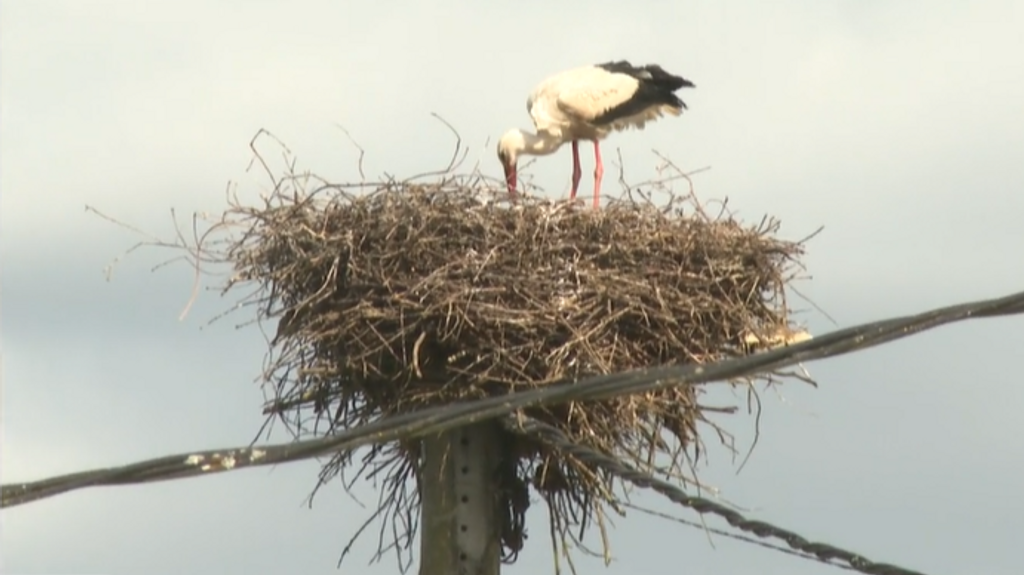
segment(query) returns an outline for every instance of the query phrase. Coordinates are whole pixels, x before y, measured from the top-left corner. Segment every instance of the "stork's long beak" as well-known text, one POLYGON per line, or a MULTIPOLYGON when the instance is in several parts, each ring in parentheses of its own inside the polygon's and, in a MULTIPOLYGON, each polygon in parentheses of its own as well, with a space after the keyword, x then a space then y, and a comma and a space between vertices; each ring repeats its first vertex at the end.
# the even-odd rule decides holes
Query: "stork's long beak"
POLYGON ((503 163, 508 191, 511 197, 516 197, 517 172, 517 167, 515 161, 510 163, 503 163))

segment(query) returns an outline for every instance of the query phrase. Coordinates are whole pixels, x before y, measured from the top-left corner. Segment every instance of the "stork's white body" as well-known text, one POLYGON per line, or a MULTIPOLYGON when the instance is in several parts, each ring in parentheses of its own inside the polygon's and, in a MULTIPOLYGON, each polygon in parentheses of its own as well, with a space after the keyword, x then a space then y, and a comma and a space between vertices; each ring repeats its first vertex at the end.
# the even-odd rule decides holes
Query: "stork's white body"
POLYGON ((679 115, 681 110, 666 104, 653 104, 637 113, 625 116, 606 123, 595 123, 595 119, 626 102, 635 95, 640 84, 638 79, 626 74, 609 72, 596 66, 586 66, 562 72, 543 81, 536 87, 527 100, 527 110, 537 131, 547 137, 557 139, 564 143, 575 139, 597 140, 605 138, 611 131, 619 131, 632 127, 643 129, 646 123, 659 118, 665 114, 679 115))
POLYGON ((517 158, 520 154, 545 155, 555 152, 563 143, 572 142, 574 161, 572 199, 576 195, 580 174, 578 155, 578 140, 594 141, 596 161, 594 203, 598 205, 600 181, 603 169, 600 157, 599 142, 612 132, 631 128, 643 129, 647 123, 666 115, 679 115, 686 106, 673 92, 679 88, 694 86, 688 80, 669 74, 656 65, 636 67, 624 61, 620 61, 572 69, 555 75, 541 82, 527 99, 527 110, 533 120, 536 134, 514 129, 506 133, 499 142, 498 153, 505 170, 510 194, 515 195, 517 158))

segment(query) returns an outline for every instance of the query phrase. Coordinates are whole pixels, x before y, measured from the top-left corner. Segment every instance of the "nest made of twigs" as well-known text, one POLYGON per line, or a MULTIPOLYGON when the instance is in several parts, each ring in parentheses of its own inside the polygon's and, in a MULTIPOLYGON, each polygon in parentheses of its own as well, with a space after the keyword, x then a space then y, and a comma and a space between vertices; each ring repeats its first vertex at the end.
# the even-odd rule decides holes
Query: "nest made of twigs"
MULTIPOLYGON (((279 319, 273 358, 267 377, 274 395, 266 411, 285 418, 304 433, 328 433, 408 410, 652 365, 703 362, 744 354, 751 335, 770 334, 789 324, 783 291, 802 245, 774 238, 779 224, 772 219, 747 227, 725 215, 707 216, 691 198, 676 197, 663 207, 630 198, 614 200, 598 211, 573 203, 524 198, 516 204, 490 201, 484 185, 449 177, 427 185, 386 182, 371 192, 327 185, 314 194, 280 188, 259 207, 233 206, 228 219, 246 230, 226 252, 236 271, 235 283, 254 283, 261 317, 279 319)), ((699 446, 697 422, 706 421, 697 388, 686 386, 645 395, 535 409, 528 414, 560 428, 574 439, 650 470, 656 457, 669 457, 668 470, 688 467, 679 461, 699 446)), ((548 503, 560 531, 576 530, 611 500, 611 479, 525 439, 509 436, 503 483, 510 512, 503 545, 512 556, 522 547, 523 497, 531 484, 548 503)), ((391 465, 390 502, 394 515, 415 507, 415 496, 400 495, 416 464, 416 445, 372 447, 359 472, 372 473, 391 465)), ((351 455, 339 455, 325 469, 325 477, 343 472, 351 455)))

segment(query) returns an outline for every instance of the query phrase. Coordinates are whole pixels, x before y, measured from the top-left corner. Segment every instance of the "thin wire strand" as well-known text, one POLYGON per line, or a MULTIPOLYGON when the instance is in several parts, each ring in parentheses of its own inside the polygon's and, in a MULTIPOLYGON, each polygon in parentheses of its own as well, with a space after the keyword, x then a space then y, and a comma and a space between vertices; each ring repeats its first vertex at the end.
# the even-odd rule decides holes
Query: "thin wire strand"
POLYGON ((806 553, 794 550, 783 545, 777 544, 740 533, 733 532, 718 528, 705 525, 699 522, 685 519, 671 514, 658 511, 625 501, 620 501, 616 503, 624 508, 632 509, 648 515, 674 522, 689 527, 745 543, 765 548, 773 551, 803 559, 820 563, 839 569, 851 571, 858 571, 854 568, 847 565, 827 561, 806 553))

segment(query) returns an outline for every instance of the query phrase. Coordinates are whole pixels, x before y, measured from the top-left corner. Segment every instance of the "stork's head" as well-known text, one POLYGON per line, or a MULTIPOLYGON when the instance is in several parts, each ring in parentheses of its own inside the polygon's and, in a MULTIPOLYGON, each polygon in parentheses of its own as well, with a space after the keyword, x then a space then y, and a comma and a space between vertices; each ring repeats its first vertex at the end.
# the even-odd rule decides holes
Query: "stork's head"
POLYGON ((504 134, 499 141, 497 150, 499 159, 502 164, 504 171, 509 193, 514 196, 517 182, 517 161, 519 153, 525 146, 525 138, 520 130, 514 129, 504 134))

